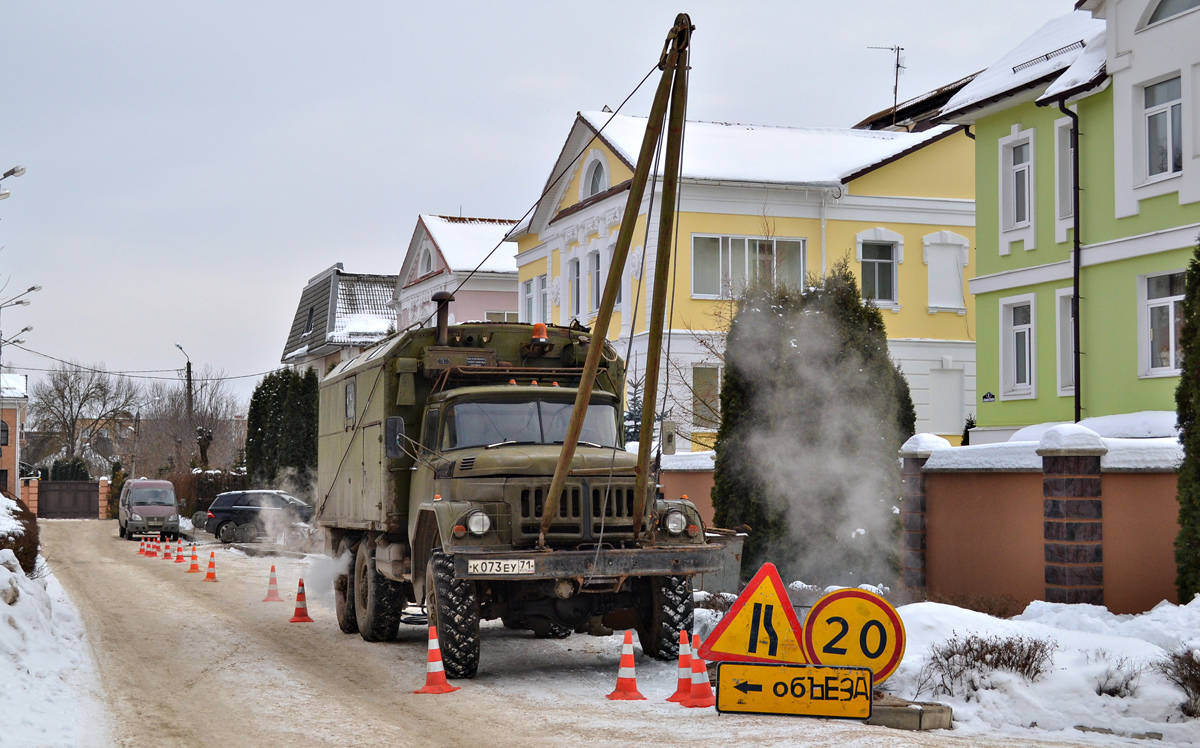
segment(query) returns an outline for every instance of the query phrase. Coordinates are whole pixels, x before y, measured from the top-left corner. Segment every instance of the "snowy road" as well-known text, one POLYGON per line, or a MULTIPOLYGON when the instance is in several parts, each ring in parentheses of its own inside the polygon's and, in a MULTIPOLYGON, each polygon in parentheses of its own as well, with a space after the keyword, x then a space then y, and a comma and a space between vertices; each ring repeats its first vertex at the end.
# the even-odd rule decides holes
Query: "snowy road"
POLYGON ((136 545, 117 538, 115 521, 43 522, 43 554, 83 616, 109 709, 109 734, 103 744, 126 746, 272 745, 535 746, 586 744, 590 746, 734 744, 764 746, 999 746, 1068 745, 939 733, 912 734, 846 722, 720 715, 711 710, 688 710, 662 701, 674 688, 675 667, 638 657, 639 685, 648 702, 609 702, 603 697, 615 684, 621 638, 576 636, 560 641, 543 641, 490 624, 484 630, 480 675, 452 695, 413 696, 424 679, 426 629, 404 626, 396 643, 372 644, 339 632, 332 612, 327 561, 251 558, 233 550, 217 549, 218 584, 201 583, 202 575, 183 573, 187 566, 135 556, 136 545), (308 581, 311 624, 289 624, 297 576, 308 581), (290 604, 262 603, 271 563, 278 567, 280 589, 290 604))

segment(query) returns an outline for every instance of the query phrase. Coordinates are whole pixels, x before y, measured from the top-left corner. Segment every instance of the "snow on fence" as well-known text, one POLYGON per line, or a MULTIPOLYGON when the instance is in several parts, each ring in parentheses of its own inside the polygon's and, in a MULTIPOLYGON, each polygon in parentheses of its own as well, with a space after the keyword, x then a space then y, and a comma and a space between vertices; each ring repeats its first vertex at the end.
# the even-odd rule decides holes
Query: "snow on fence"
POLYGON ((1175 481, 1183 450, 1172 430, 1142 428, 1145 438, 1128 438, 1131 415, 1095 425, 1102 433, 1075 423, 1026 428, 1007 443, 957 447, 931 434, 914 435, 901 449, 905 484, 902 506, 904 583, 935 599, 972 598, 1012 598, 1022 607, 1034 600, 1105 605, 1113 613, 1141 613, 1166 600, 1176 603, 1173 543, 1178 531, 1175 481))

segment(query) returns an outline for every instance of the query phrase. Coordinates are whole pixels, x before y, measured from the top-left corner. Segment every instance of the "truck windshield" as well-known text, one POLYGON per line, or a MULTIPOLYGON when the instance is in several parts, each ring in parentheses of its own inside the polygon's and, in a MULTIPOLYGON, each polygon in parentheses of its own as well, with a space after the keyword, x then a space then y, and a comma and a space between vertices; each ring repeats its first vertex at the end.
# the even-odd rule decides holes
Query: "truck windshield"
POLYGON ((172 489, 162 488, 145 488, 143 489, 135 489, 130 492, 130 503, 134 505, 165 505, 169 506, 175 504, 175 497, 172 489))
MULTIPOLYGON (((562 444, 574 403, 537 400, 503 402, 487 401, 458 403, 450 406, 444 420, 443 449, 448 450, 513 443, 522 444, 562 444)), ((581 443, 609 447, 618 446, 616 409, 613 405, 592 403, 588 408, 580 438, 581 443)))

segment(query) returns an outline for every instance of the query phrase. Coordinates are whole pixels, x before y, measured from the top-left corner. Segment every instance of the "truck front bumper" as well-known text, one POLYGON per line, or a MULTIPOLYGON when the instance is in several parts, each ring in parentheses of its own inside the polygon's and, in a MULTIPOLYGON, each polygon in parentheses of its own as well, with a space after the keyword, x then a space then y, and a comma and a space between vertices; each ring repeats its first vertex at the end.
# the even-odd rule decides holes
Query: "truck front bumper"
POLYGON ((718 571, 722 565, 722 547, 713 543, 701 545, 631 549, 522 551, 503 552, 474 550, 464 548, 455 549, 455 576, 459 579, 512 581, 573 578, 600 579, 677 575, 691 575, 718 571))

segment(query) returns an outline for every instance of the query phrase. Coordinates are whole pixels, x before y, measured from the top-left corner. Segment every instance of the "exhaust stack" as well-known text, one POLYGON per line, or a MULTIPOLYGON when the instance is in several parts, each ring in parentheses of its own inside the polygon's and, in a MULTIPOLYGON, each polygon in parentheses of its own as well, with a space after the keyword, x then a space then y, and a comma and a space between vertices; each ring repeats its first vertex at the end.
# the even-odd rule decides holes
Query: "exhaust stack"
POLYGON ((449 303, 453 301, 454 297, 452 293, 448 291, 440 291, 433 294, 431 298, 437 305, 436 315, 437 335, 437 346, 445 346, 448 344, 448 329, 449 303))

